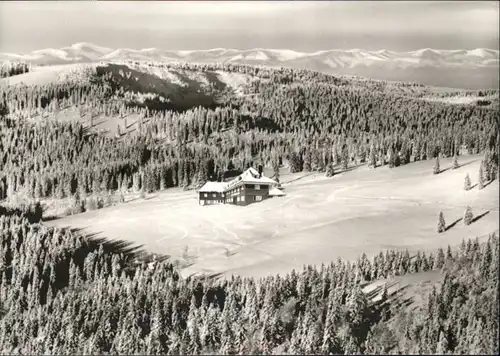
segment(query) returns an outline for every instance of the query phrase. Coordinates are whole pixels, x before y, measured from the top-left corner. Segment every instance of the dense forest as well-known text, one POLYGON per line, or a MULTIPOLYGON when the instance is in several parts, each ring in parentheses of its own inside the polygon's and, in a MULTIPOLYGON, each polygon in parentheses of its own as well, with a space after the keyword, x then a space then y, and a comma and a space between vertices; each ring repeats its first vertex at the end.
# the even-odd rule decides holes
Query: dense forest
POLYGON ((110 244, 101 244, 70 230, 48 228, 17 215, 2 215, 0 219, 0 308, 0 342, 2 354, 342 354, 364 353, 369 354, 498 354, 498 291, 499 239, 492 234, 484 244, 476 240, 466 240, 454 251, 450 248, 430 254, 420 253, 412 257, 408 252, 388 250, 369 260, 364 254, 354 264, 340 260, 319 267, 305 266, 303 270, 261 279, 234 277, 227 281, 211 277, 182 279, 170 261, 155 257, 137 264, 133 254, 110 244), (361 290, 364 283, 378 279, 432 270, 444 274, 441 283, 430 290, 422 303, 414 305, 402 293, 388 292, 387 284, 378 291, 366 294, 361 290))
POLYGON ((31 65, 27 63, 21 62, 11 62, 7 61, 9 62, 4 62, 0 63, 0 78, 4 78, 13 76, 15 75, 27 73, 31 71, 31 65))
MULTIPOLYGON (((211 65, 168 64, 159 68, 214 74, 215 70, 248 75, 253 79, 240 96, 221 86, 211 87, 197 95, 182 90, 171 97, 151 86, 135 87, 130 75, 108 65, 82 71, 75 77, 45 85, 0 87, 0 201, 23 195, 31 202, 23 205, 0 207, 0 353, 5 354, 378 354, 498 354, 498 294, 499 238, 493 234, 483 243, 465 239, 457 249, 440 249, 432 253, 386 250, 370 259, 364 254, 355 263, 339 260, 322 266, 305 266, 303 270, 261 279, 235 277, 223 280, 213 276, 182 278, 176 266, 165 256, 145 256, 119 243, 100 242, 75 230, 48 228, 42 221, 44 199, 73 199, 72 214, 106 205, 104 197, 132 192, 151 192, 174 187, 194 188, 208 180, 222 180, 227 172, 262 163, 276 170, 286 164, 291 171, 320 171, 329 176, 358 164, 398 166, 425 159, 436 159, 435 174, 440 173, 439 157, 484 153, 482 168, 486 180, 497 179, 499 155, 498 110, 487 105, 457 105, 421 100, 427 89, 418 85, 342 78, 306 70, 274 69, 225 64, 211 65), (362 292, 365 285, 377 280, 431 271, 441 275, 441 283, 434 285, 419 303, 409 300, 403 291, 392 292, 387 284, 371 293, 362 292), (93 130, 97 117, 121 117, 118 133, 110 136, 93 130), (72 108, 78 112, 80 121, 54 120, 58 112, 72 108), (127 120, 137 119, 136 129, 126 133, 127 120), (204 99, 186 108, 186 98, 204 99)), ((1 70, 2 76, 19 74, 29 69, 21 66, 1 70)), ((493 95, 491 91, 482 91, 478 96, 493 95)))
POLYGON ((347 79, 305 70, 273 69, 231 65, 201 65, 171 64, 162 66, 170 70, 200 71, 210 73, 215 70, 251 75, 253 80, 245 89, 245 95, 228 95, 211 88, 209 92, 214 98, 206 107, 197 106, 187 110, 176 106, 176 101, 150 89, 139 87, 143 92, 134 94, 134 88, 123 90, 128 74, 117 75, 118 68, 105 66, 83 71, 78 78, 41 86, 16 85, 0 89, 1 114, 0 161, 0 200, 21 193, 31 199, 71 197, 74 201, 74 211, 78 212, 103 203, 89 200, 91 196, 107 196, 132 191, 152 192, 172 187, 194 188, 208 179, 220 180, 228 170, 242 170, 255 163, 276 168, 286 162, 291 171, 340 171, 365 161, 373 167, 387 164, 391 167, 440 156, 450 157, 465 152, 476 154, 485 151, 488 171, 498 172, 499 145, 498 112, 493 108, 474 105, 451 105, 418 99, 424 89, 418 85, 347 79), (93 120, 100 115, 122 117, 116 138, 92 132, 93 120), (68 108, 77 108, 82 121, 68 121, 50 120, 58 112, 68 108), (138 118, 137 130, 125 133, 130 115, 138 118), (137 101, 137 94, 149 94, 148 100, 137 101))

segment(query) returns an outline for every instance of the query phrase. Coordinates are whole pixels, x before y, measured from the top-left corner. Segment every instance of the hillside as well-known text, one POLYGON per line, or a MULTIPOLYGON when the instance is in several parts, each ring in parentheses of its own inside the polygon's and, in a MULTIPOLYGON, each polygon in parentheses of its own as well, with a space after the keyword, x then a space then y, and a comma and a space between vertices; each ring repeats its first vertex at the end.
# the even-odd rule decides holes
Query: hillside
MULTIPOLYGON (((206 107, 217 105, 223 97, 233 95, 240 97, 253 93, 258 82, 268 79, 251 71, 243 71, 233 70, 234 65, 195 65, 188 67, 181 65, 155 61, 129 61, 81 63, 45 66, 33 66, 28 72, 0 79, 0 87, 63 85, 76 82, 88 83, 97 77, 101 77, 116 90, 136 94, 140 94, 150 101, 150 109, 164 110, 174 107, 183 110, 200 105, 206 107)), ((484 106, 498 105, 498 90, 468 90, 437 86, 427 86, 397 81, 378 81, 356 76, 336 76, 344 86, 380 91, 384 93, 408 96, 433 101, 439 101, 450 104, 475 104, 484 106)), ((265 67, 260 66, 262 72, 266 72, 265 67)))
POLYGON ((489 152, 487 164, 496 167, 498 128, 496 117, 499 103, 492 100, 498 91, 458 91, 404 83, 394 83, 333 76, 311 71, 232 65, 199 65, 131 62, 93 65, 61 66, 41 76, 38 70, 3 79, 24 78, 32 83, 6 85, 0 88, 4 114, 2 145, 6 150, 0 188, 0 199, 23 195, 40 198, 82 196, 104 192, 111 193, 143 190, 152 192, 172 187, 193 188, 208 179, 219 179, 229 170, 241 170, 258 162, 270 167, 288 166, 291 171, 324 171, 331 164, 345 169, 358 163, 387 164, 392 167, 434 157, 489 152), (31 142, 29 147, 18 149, 18 142, 31 142), (107 135, 92 135, 104 131, 107 135), (36 139, 43 132, 43 140, 36 139), (459 97, 463 102, 453 103, 459 97))
POLYGON ((498 348, 498 303, 498 237, 492 234, 483 244, 476 240, 465 240, 456 251, 439 249, 428 254, 422 253, 412 259, 408 253, 391 250, 368 259, 364 255, 353 264, 340 260, 319 267, 309 266, 282 276, 272 276, 262 279, 238 277, 223 281, 180 277, 176 268, 161 258, 134 264, 134 251, 122 243, 100 241, 83 237, 77 231, 50 229, 38 224, 31 224, 23 216, 0 216, 0 255, 4 271, 0 280, 0 290, 3 296, 0 323, 2 353, 13 354, 97 354, 110 353, 127 354, 144 353, 153 354, 180 353, 184 354, 231 353, 347 354, 438 353, 494 354, 498 348), (472 341, 461 336, 465 327, 468 334, 481 335, 472 341))
POLYGON ((106 48, 87 43, 78 43, 71 46, 58 49, 45 49, 26 54, 16 54, 6 53, 0 54, 0 61, 22 61, 38 65, 56 65, 72 63, 97 62, 101 61, 116 62, 131 60, 136 61, 180 62, 191 63, 224 63, 273 66, 315 70, 338 75, 349 75, 369 77, 375 79, 414 82, 436 86, 446 86, 473 89, 498 88, 499 51, 483 48, 467 50, 448 50, 424 49, 407 52, 398 52, 386 50, 368 51, 360 49, 344 50, 328 50, 306 53, 282 49, 250 49, 246 50, 224 49, 181 51, 151 48, 145 49, 116 49, 106 48))
MULTIPOLYGON (((208 71, 177 68, 167 68, 140 63, 127 62, 123 64, 119 63, 93 64, 70 64, 38 67, 34 67, 30 72, 0 79, 0 83, 6 88, 41 87, 53 85, 61 86, 96 82, 103 83, 112 90, 114 96, 107 100, 116 102, 118 92, 120 105, 124 102, 129 106, 143 108, 153 111, 159 111, 170 110, 181 111, 198 107, 215 108, 222 105, 229 96, 241 97, 257 78, 247 74, 220 70, 208 71)), ((133 113, 128 114, 125 121, 122 116, 99 112, 90 114, 88 109, 82 115, 82 110, 73 105, 64 104, 58 107, 58 111, 53 111, 49 114, 58 120, 66 122, 81 122, 84 126, 96 131, 103 131, 112 136, 117 134, 117 128, 121 127, 121 133, 134 131, 140 115, 133 113)), ((48 113, 37 113, 30 113, 30 119, 37 120, 41 117, 46 117, 48 113)))
MULTIPOLYGON (((45 66, 7 65, 0 89, 0 350, 4 354, 441 354, 496 354, 498 349, 498 289, 499 169, 498 90, 462 90, 327 74, 309 70, 235 64, 198 64, 132 60, 45 66), (198 206, 196 189, 209 180, 216 181, 260 164, 268 177, 279 179, 287 195, 243 207, 228 205, 198 206), (440 211, 444 214, 443 231, 438 232, 440 211)), ((48 54, 86 61, 112 54, 107 49, 79 43, 63 54, 56 51, 48 54)), ((259 52, 249 58, 255 62, 271 57, 300 60, 294 52, 259 52)), ((434 51, 424 51, 417 55, 434 58, 434 51)))
MULTIPOLYGON (((462 168, 454 170, 449 169, 437 176, 432 175, 432 162, 428 161, 392 169, 385 167, 373 171, 363 167, 329 178, 314 174, 289 183, 282 183, 288 196, 270 200, 243 208, 227 205, 203 207, 198 205, 196 192, 163 193, 121 205, 47 222, 51 226, 81 228, 86 233, 114 240, 123 240, 161 254, 167 254, 194 264, 182 272, 186 275, 197 272, 233 274, 248 276, 263 276, 289 272, 292 268, 299 269, 305 264, 327 263, 339 257, 354 260, 364 252, 370 257, 382 249, 407 249, 412 253, 419 251, 431 251, 447 245, 457 245, 468 236, 485 236, 499 229, 499 190, 496 182, 479 191, 475 189, 468 192, 463 191, 463 179, 468 172, 475 183, 480 161, 479 157, 462 157, 462 168), (467 227, 460 221, 466 205, 471 205, 476 216, 482 216, 473 224, 467 227), (439 211, 443 211, 451 229, 442 235, 436 232, 439 211)), ((452 159, 442 161, 443 170, 451 165, 452 159)), ((297 177, 284 175, 283 182, 297 177)))

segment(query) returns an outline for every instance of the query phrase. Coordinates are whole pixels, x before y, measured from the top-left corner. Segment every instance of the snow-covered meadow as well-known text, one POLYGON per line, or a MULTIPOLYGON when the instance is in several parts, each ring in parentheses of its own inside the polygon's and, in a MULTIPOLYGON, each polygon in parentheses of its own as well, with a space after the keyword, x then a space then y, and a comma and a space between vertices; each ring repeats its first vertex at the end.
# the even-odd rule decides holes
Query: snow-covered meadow
POLYGON ((463 191, 464 176, 469 173, 473 185, 476 184, 481 156, 459 157, 460 169, 451 169, 452 159, 441 159, 442 174, 432 175, 433 161, 418 162, 392 169, 384 167, 373 170, 365 166, 328 178, 319 173, 281 174, 287 197, 271 199, 245 207, 223 205, 203 207, 198 205, 196 191, 183 192, 175 189, 119 205, 47 222, 51 225, 81 228, 100 237, 129 241, 149 251, 192 262, 191 266, 182 270, 185 275, 201 272, 261 276, 299 269, 305 264, 328 263, 337 258, 355 259, 364 252, 370 257, 384 249, 407 249, 411 252, 434 249, 440 246, 457 245, 465 238, 483 237, 499 228, 499 193, 498 180, 480 190, 476 187, 469 191, 463 191), (469 226, 465 226, 461 220, 466 204, 471 206, 475 216, 486 214, 469 226), (443 211, 448 226, 456 222, 448 231, 438 234, 436 229, 439 211, 443 211))

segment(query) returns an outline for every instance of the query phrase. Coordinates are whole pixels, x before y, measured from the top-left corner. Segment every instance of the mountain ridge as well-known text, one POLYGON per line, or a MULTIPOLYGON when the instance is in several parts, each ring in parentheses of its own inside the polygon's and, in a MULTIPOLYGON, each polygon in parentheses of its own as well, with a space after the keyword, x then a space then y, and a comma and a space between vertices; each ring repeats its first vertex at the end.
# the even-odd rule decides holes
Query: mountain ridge
POLYGON ((215 62, 309 69, 332 74, 361 76, 382 80, 417 82, 421 84, 471 89, 498 88, 499 50, 484 48, 445 50, 426 48, 411 51, 401 52, 385 49, 371 51, 357 48, 348 50, 338 49, 321 50, 313 52, 303 52, 287 49, 272 49, 260 48, 244 49, 218 48, 199 50, 173 50, 154 48, 135 49, 129 48, 110 48, 86 42, 78 42, 66 47, 41 49, 24 54, 8 53, 0 53, 0 61, 22 61, 37 65, 54 65, 90 62, 144 61, 165 62, 209 63, 215 62))
MULTIPOLYGON (((87 42, 78 42, 66 47, 56 48, 46 48, 24 53, 0 53, 0 60, 4 61, 11 59, 30 61, 36 64, 41 60, 40 56, 45 54, 55 57, 54 62, 58 59, 65 62, 77 61, 83 58, 92 60, 121 59, 116 56, 137 53, 154 53, 159 55, 181 57, 192 57, 198 54, 212 54, 218 56, 234 55, 231 58, 220 58, 226 61, 230 60, 240 54, 255 60, 269 60, 269 54, 274 59, 284 63, 298 58, 325 56, 344 56, 359 59, 377 59, 406 60, 410 58, 446 60, 450 63, 457 63, 452 61, 481 58, 485 61, 499 59, 499 50, 483 48, 446 50, 426 48, 410 51, 397 51, 382 49, 373 51, 356 48, 352 49, 328 49, 311 52, 298 51, 289 49, 269 48, 260 47, 245 49, 221 48, 185 50, 172 50, 153 47, 140 49, 128 48, 110 48, 87 42), (259 59, 258 54, 266 54, 267 58, 262 55, 259 59)), ((480 64, 480 61, 475 60, 474 64, 480 64)), ((61 63, 49 63, 53 64, 63 64, 61 63)))

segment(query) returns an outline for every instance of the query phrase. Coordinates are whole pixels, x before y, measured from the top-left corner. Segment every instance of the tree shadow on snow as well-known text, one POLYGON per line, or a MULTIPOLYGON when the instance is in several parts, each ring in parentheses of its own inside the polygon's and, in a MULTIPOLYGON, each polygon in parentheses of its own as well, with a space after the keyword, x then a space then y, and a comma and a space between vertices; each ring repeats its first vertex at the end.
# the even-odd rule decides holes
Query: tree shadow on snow
POLYGON ((77 256, 84 256, 83 259, 91 252, 97 252, 102 245, 104 254, 124 254, 129 260, 138 259, 150 259, 154 255, 157 260, 164 260, 171 257, 167 255, 159 255, 146 251, 143 244, 140 245, 130 241, 119 239, 113 239, 105 237, 97 237, 103 233, 101 232, 84 232, 88 227, 76 228, 64 227, 61 229, 68 229, 75 235, 79 235, 83 237, 85 242, 82 247, 81 247, 75 251, 75 260, 77 256))
POLYGON ((479 220, 486 215, 489 214, 490 211, 489 210, 475 217, 471 220, 471 223, 473 223, 479 220))
POLYGON ((396 281, 390 281, 379 286, 367 294, 370 301, 368 311, 366 316, 369 321, 363 328, 364 329, 358 331, 359 335, 367 335, 371 326, 375 325, 381 321, 387 321, 394 315, 390 315, 395 311, 400 310, 409 306, 414 303, 414 297, 405 297, 405 290, 410 287, 410 285, 406 285, 391 292, 388 292, 386 300, 380 299, 374 301, 373 299, 378 295, 382 295, 385 286, 388 290, 399 283, 396 281))
MULTIPOLYGON (((47 296, 49 285, 52 285, 54 292, 67 288, 70 284, 70 266, 73 262, 80 270, 84 269, 86 259, 91 253, 96 254, 102 248, 103 254, 122 254, 125 258, 127 264, 123 270, 130 275, 135 272, 132 263, 141 259, 146 262, 149 257, 150 260, 152 254, 148 253, 143 249, 143 245, 135 245, 131 242, 122 240, 115 240, 97 236, 103 232, 86 233, 84 228, 77 228, 63 227, 59 229, 71 232, 74 237, 79 236, 83 238, 83 242, 69 252, 63 254, 57 259, 55 267, 55 279, 52 283, 48 281, 49 276, 44 274, 43 278, 45 282, 40 291, 40 296, 41 304, 45 304, 47 296)), ((166 260, 170 256, 160 256, 155 260, 166 260)), ((86 282, 92 283, 92 278, 86 282)))
POLYGON ((361 165, 356 165, 358 166, 351 166, 343 170, 335 171, 334 173, 334 177, 337 174, 346 173, 354 170, 360 166, 361 165))
POLYGON ((445 231, 447 231, 454 227, 454 226, 462 220, 464 219, 462 218, 460 218, 456 220, 445 228, 445 231))
POLYGON ((483 190, 485 188, 493 182, 495 180, 490 180, 490 181, 486 183, 483 185, 483 190))
POLYGON ((126 200, 125 203, 129 203, 140 199, 140 197, 138 196, 136 197, 135 197, 129 200, 126 200))
POLYGON ((451 169, 453 167, 449 167, 445 168, 441 170, 440 170, 439 174, 441 174, 451 169))
POLYGON ((471 164, 475 162, 477 160, 476 159, 469 161, 458 165, 460 166, 456 169, 459 169, 466 166, 471 164))

